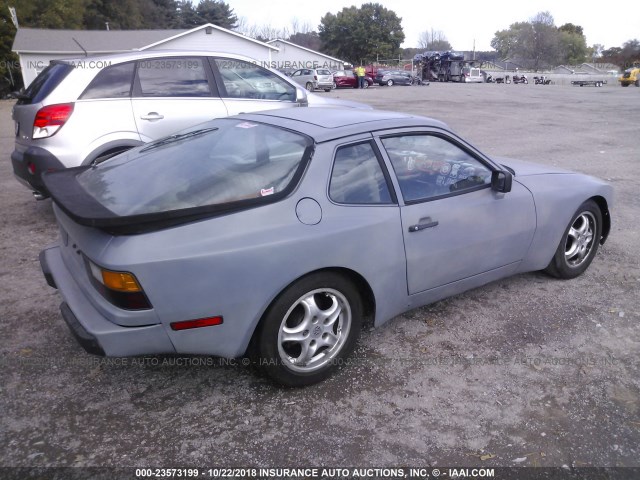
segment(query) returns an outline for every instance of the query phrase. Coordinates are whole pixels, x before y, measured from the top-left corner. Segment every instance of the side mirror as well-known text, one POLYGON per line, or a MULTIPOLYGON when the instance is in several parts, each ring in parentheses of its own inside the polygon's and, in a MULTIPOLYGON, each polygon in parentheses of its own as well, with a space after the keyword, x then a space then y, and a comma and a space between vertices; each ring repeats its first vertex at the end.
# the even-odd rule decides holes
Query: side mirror
POLYGON ((300 106, 308 106, 308 98, 306 90, 301 87, 296 87, 296 101, 299 105, 300 106))
POLYGON ((513 177, 511 173, 507 171, 493 171, 491 178, 491 187, 493 191, 504 193, 510 192, 512 187, 512 181, 513 177))

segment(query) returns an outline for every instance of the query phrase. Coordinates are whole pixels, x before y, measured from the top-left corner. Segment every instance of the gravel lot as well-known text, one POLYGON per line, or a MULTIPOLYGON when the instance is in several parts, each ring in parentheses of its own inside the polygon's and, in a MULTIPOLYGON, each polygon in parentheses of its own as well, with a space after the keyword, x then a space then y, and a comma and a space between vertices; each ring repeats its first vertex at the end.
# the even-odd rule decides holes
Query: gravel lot
POLYGON ((607 179, 616 187, 612 234, 585 275, 572 281, 558 281, 538 272, 513 277, 400 316, 379 329, 363 332, 353 363, 323 384, 300 390, 279 389, 244 366, 220 365, 217 359, 173 357, 107 360, 87 355, 70 334, 59 313, 60 297, 44 281, 37 258, 40 250, 57 237, 50 200, 38 202, 13 178, 9 157, 13 147, 12 101, 0 101, 0 281, 0 466, 152 466, 156 467, 447 466, 640 466, 640 294, 640 263, 638 253, 640 209, 639 89, 608 86, 597 88, 553 85, 433 84, 420 87, 378 87, 365 90, 339 90, 326 95, 366 102, 378 108, 418 113, 441 119, 487 154, 512 157, 565 167, 607 179))

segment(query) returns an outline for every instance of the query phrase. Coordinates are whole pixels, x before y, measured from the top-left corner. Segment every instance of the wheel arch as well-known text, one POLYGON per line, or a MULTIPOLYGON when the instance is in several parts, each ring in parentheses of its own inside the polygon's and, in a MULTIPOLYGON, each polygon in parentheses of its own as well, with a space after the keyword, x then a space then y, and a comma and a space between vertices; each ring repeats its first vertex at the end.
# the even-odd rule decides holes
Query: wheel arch
POLYGON ((81 165, 88 165, 98 158, 111 152, 122 151, 139 146, 144 144, 145 142, 128 139, 126 140, 117 140, 108 142, 93 150, 90 154, 86 156, 81 165))
POLYGON ((262 314, 253 331, 248 345, 246 353, 250 353, 255 350, 255 346, 262 326, 265 318, 269 313, 275 303, 287 289, 304 278, 321 273, 335 273, 349 280, 355 287, 359 293, 363 309, 363 321, 362 326, 374 326, 376 306, 375 296, 369 282, 359 273, 349 268, 343 267, 326 267, 309 272, 293 280, 281 289, 279 293, 273 298, 262 314))
POLYGON ((610 232, 611 226, 611 219, 608 204, 605 198, 601 196, 594 196, 589 199, 592 200, 597 204, 600 209, 602 216, 602 220, 603 222, 600 243, 602 246, 606 241, 610 232))

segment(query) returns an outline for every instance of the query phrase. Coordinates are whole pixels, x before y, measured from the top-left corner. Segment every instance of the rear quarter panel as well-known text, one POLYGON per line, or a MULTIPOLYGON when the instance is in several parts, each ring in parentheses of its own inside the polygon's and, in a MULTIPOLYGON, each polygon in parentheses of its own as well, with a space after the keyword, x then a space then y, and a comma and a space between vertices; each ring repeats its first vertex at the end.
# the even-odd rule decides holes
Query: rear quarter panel
POLYGON ((236 357, 244 353, 255 328, 269 305, 291 283, 308 273, 329 268, 344 268, 358 273, 368 282, 377 300, 376 318, 388 319, 407 308, 406 269, 398 206, 345 206, 333 204, 326 196, 333 145, 321 145, 317 149, 299 188, 288 198, 280 202, 241 212, 142 235, 114 237, 94 261, 107 268, 121 269, 135 273, 178 352, 208 354, 236 357), (207 317, 221 314, 225 321, 221 326, 175 332, 169 328, 171 322, 207 317), (299 200, 313 198, 322 210, 322 221, 313 225, 304 224, 297 218, 296 209, 299 200))

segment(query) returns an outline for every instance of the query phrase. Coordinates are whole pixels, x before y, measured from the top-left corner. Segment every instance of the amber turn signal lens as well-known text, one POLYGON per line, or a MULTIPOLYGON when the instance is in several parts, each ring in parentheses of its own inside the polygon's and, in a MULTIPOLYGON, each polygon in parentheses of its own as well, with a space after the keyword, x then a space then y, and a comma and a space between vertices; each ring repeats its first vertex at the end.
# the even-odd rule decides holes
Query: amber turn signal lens
POLYGON ((105 270, 101 270, 103 283, 106 287, 112 290, 126 292, 138 292, 143 291, 135 278, 132 274, 124 272, 117 272, 105 270))

